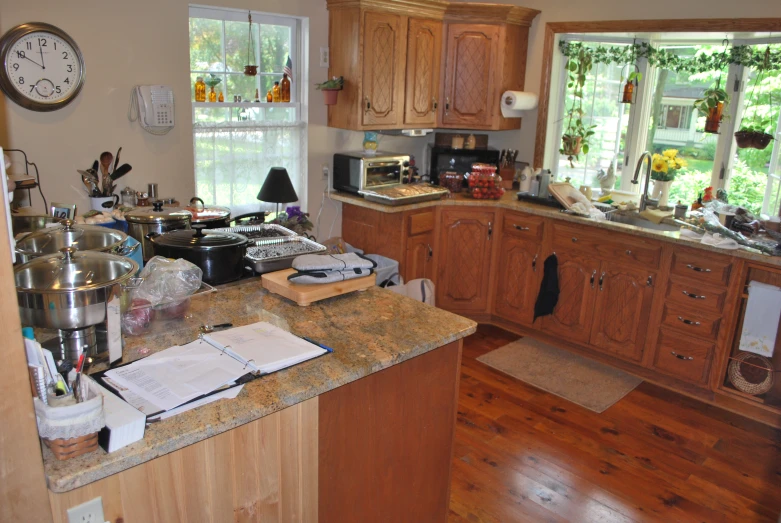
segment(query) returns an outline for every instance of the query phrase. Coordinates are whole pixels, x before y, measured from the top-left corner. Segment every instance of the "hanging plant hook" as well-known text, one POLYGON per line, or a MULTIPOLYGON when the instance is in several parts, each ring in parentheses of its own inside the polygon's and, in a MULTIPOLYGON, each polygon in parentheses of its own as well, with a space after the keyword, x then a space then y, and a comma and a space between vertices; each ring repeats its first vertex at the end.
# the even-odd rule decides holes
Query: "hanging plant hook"
POLYGON ((248 13, 248 53, 247 64, 244 68, 244 74, 247 76, 256 76, 258 71, 258 66, 252 64, 255 64, 254 45, 254 39, 252 31, 252 23, 251 10, 248 13))

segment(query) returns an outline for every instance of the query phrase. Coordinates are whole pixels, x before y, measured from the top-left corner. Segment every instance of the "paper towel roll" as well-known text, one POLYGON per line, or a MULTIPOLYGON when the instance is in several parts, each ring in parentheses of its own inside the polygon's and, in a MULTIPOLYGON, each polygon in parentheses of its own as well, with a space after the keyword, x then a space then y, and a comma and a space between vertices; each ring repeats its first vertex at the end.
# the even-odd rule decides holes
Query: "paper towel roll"
POLYGON ((502 94, 501 103, 501 107, 502 115, 506 118, 516 118, 522 116, 522 111, 534 109, 537 107, 538 99, 536 93, 517 91, 506 91, 502 94))

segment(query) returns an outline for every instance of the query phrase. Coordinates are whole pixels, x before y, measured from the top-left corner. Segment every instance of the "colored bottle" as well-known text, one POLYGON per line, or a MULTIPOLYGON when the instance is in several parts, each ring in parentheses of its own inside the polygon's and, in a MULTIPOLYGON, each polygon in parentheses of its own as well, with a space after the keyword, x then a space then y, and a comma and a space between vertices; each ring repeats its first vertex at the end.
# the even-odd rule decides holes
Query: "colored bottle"
POLYGON ((209 97, 209 102, 216 102, 217 100, 217 95, 214 90, 214 86, 210 88, 209 97))
POLYGON ((259 102, 259 90, 260 89, 256 88, 255 97, 255 102, 259 102))
POLYGON ((204 82, 202 77, 198 76, 196 80, 195 87, 195 102, 206 102, 206 86, 204 82))
POLYGON ((224 96, 222 91, 220 91, 218 98, 218 102, 224 102, 224 96))
POLYGON ((266 98, 266 102, 270 103, 273 102, 273 97, 272 92, 270 89, 267 93, 266 98))
POLYGON ((287 74, 283 74, 283 78, 281 82, 281 102, 291 102, 291 84, 288 78, 287 74))
POLYGON ((272 89, 272 100, 275 104, 281 101, 281 91, 280 84, 277 80, 277 82, 274 82, 274 85, 272 89))

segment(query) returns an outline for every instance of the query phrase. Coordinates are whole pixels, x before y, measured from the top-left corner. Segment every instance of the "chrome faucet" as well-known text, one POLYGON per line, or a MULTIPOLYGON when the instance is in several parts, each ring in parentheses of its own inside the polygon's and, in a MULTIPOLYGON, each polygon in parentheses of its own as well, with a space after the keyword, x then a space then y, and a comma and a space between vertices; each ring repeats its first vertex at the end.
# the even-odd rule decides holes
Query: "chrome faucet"
POLYGON ((649 203, 653 201, 648 198, 648 191, 651 178, 652 162, 652 156, 650 152, 644 151, 640 157, 636 166, 633 178, 631 181, 632 184, 639 184, 638 178, 643 161, 647 158, 648 163, 644 188, 640 198, 639 209, 640 212, 644 211, 649 203))

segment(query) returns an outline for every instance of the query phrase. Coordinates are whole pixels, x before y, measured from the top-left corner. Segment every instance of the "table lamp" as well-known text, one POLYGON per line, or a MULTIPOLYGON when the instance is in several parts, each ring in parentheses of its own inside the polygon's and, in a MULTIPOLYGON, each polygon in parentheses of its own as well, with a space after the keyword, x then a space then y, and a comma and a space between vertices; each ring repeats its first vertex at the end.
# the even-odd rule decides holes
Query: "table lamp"
POLYGON ((278 219, 279 207, 279 203, 291 203, 297 201, 298 197, 292 184, 286 169, 282 167, 272 167, 269 171, 265 180, 257 196, 260 201, 276 203, 276 219, 278 219))

